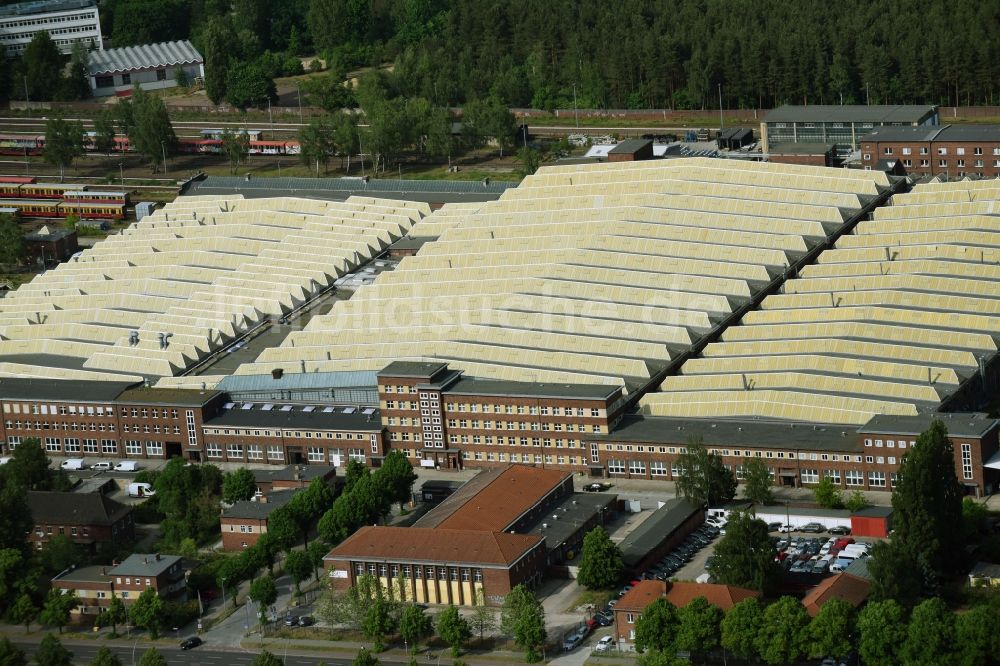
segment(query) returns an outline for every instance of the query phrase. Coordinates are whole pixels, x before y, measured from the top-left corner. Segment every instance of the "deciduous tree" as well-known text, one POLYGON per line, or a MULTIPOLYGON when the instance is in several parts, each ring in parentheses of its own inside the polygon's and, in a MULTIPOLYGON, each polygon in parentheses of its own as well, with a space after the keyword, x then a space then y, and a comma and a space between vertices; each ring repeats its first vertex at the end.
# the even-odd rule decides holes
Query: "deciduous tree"
POLYGON ((22 57, 22 62, 24 69, 24 83, 27 88, 31 101, 44 101, 51 100, 58 89, 58 83, 61 79, 63 66, 63 58, 57 46, 46 30, 36 31, 31 41, 27 46, 22 57))
POLYGON ((153 640, 158 638, 165 619, 165 610, 163 600, 153 588, 147 587, 139 596, 131 607, 129 615, 135 625, 146 629, 153 640))
POLYGON ((677 649, 689 651, 693 656, 700 657, 716 649, 720 645, 721 625, 724 615, 720 608, 709 603, 705 597, 697 597, 685 606, 679 609, 677 614, 679 623, 677 630, 675 644, 677 649))
POLYGON ((762 521, 743 511, 733 511, 726 525, 726 533, 720 540, 716 547, 710 569, 713 578, 723 584, 746 587, 767 593, 774 589, 779 572, 774 559, 774 550, 770 540, 767 525, 762 521))
POLYGON ((501 613, 501 627, 504 632, 512 636, 516 645, 525 650, 526 654, 526 660, 530 663, 537 661, 538 657, 536 650, 544 644, 547 635, 545 625, 545 611, 537 597, 532 591, 523 584, 519 584, 505 597, 501 613))
POLYGON ((123 666, 121 660, 106 646, 101 646, 95 656, 91 661, 89 666, 123 666))
POLYGON ((913 609, 907 629, 906 638, 902 646, 901 653, 903 662, 909 664, 940 664, 953 663, 955 659, 955 632, 954 615, 940 598, 934 597, 923 601, 913 609))
POLYGON ((487 605, 484 592, 481 589, 476 591, 475 604, 469 617, 470 625, 473 631, 479 635, 480 643, 483 643, 486 633, 496 630, 499 625, 496 609, 487 605))
POLYGON ((822 480, 813 488, 813 493, 815 501, 825 508, 841 508, 843 505, 843 499, 842 494, 837 484, 828 476, 824 476, 822 480))
POLYGON ((764 611, 762 624, 758 632, 755 642, 756 649, 762 660, 769 664, 784 664, 793 663, 804 655, 806 647, 806 628, 809 622, 809 616, 800 602, 793 597, 783 597, 769 606, 764 611))
POLYGON ((642 652, 649 650, 668 653, 674 650, 676 635, 680 622, 676 607, 664 598, 658 598, 644 609, 635 624, 635 647, 637 651, 642 652))
POLYGON ((27 253, 27 245, 24 239, 23 233, 16 219, 12 214, 0 214, 0 265, 12 266, 21 264, 27 253))
POLYGON ((894 666, 899 663, 899 651, 907 636, 907 630, 902 607, 892 599, 881 601, 870 601, 861 609, 857 620, 859 653, 866 666, 894 666))
POLYGON ((425 613, 423 609, 409 603, 403 609, 400 615, 399 632, 404 641, 408 645, 411 652, 415 654, 420 640, 433 632, 433 626, 432 619, 425 613))
POLYGON ((955 645, 958 661, 964 666, 987 666, 1000 652, 1000 603, 994 601, 988 606, 978 606, 955 616, 955 645))
POLYGON ((258 654, 252 663, 252 666, 283 666, 284 662, 279 658, 266 650, 265 650, 258 654))
POLYGON ((84 133, 82 123, 64 120, 60 115, 46 121, 45 136, 45 143, 43 151, 43 159, 48 163, 58 167, 60 172, 60 180, 62 180, 65 168, 69 167, 75 159, 83 154, 84 150, 83 141, 84 133))
POLYGON ((139 666, 167 666, 166 660, 160 652, 154 647, 150 647, 141 655, 139 662, 139 666))
POLYGON ((163 158, 173 153, 177 140, 166 108, 161 98, 149 94, 136 85, 130 102, 124 103, 130 105, 133 124, 127 129, 131 146, 134 150, 148 159, 153 171, 163 166, 163 158))
POLYGON ((757 653, 755 643, 757 635, 763 622, 763 610, 759 601, 755 598, 747 598, 735 604, 725 615, 721 623, 721 643, 724 648, 742 659, 749 660, 755 658, 757 653))
POLYGON ((250 587, 249 594, 249 598, 258 604, 258 610, 261 624, 266 623, 268 607, 275 603, 278 595, 276 586, 274 580, 271 576, 263 576, 253 581, 250 587))
POLYGON ((94 119, 94 148, 98 153, 110 154, 115 150, 116 126, 114 115, 110 110, 102 110, 94 119))
POLYGON ((312 575, 314 568, 310 555, 305 550, 293 550, 288 553, 285 559, 284 565, 284 569, 292 578, 295 588, 297 594, 300 593, 300 585, 312 575))
MULTIPOLYGON (((306 126, 300 129, 298 136, 300 147, 300 158, 307 165, 314 166, 316 178, 320 176, 320 165, 325 169, 335 151, 333 130, 327 118, 317 116, 310 119, 306 126)), ((344 493, 348 492, 350 486, 345 482, 344 493)), ((346 472, 350 473, 350 462, 346 472)))
POLYGON ((854 633, 854 608, 847 602, 838 598, 834 598, 827 601, 821 608, 818 614, 810 621, 807 632, 808 642, 807 652, 811 657, 820 658, 831 656, 836 657, 846 656, 852 648, 851 639, 854 633))
POLYGON ((761 504, 768 504, 773 502, 772 481, 772 473, 763 459, 754 457, 750 459, 743 465, 744 485, 743 491, 744 497, 753 502, 761 504))
MULTIPOLYGON (((257 489, 257 484, 253 473, 249 468, 241 467, 234 471, 225 473, 223 479, 222 500, 228 504, 234 504, 238 501, 246 501, 253 498, 257 489)), ((226 145, 227 132, 231 140, 239 141, 238 137, 242 136, 245 140, 246 133, 236 134, 226 129, 223 134, 223 145, 226 145)), ((248 141, 242 141, 248 150, 248 141)))
POLYGON ((77 607, 78 599, 74 593, 63 594, 63 590, 52 588, 49 592, 44 605, 38 619, 40 623, 46 626, 58 628, 60 635, 63 628, 69 623, 71 611, 77 607))
POLYGON ((894 533, 892 543, 912 558, 926 590, 937 590, 943 580, 955 572, 962 562, 961 541, 954 538, 954 531, 962 522, 962 489, 955 475, 954 454, 944 423, 936 418, 927 430, 918 437, 917 444, 906 453, 899 471, 895 490, 892 496, 894 533))
POLYGON ((449 645, 453 656, 458 657, 464 644, 471 636, 471 630, 468 622, 460 615, 456 606, 451 605, 438 615, 436 625, 437 634, 445 643, 449 645))
POLYGON ((29 595, 25 593, 20 595, 11 607, 8 612, 11 621, 17 624, 24 624, 26 633, 29 631, 31 623, 38 617, 39 611, 29 595))
POLYGON ((350 666, 379 666, 380 662, 377 658, 364 648, 361 649, 352 661, 350 666))
POLYGON ((579 584, 590 589, 597 589, 610 588, 620 580, 623 570, 622 555, 619 547, 612 541, 603 527, 597 526, 586 534, 583 542, 577 580, 579 584))
POLYGON ((273 80, 263 68, 256 63, 230 63, 226 81, 226 100, 239 110, 243 111, 252 106, 259 108, 265 108, 269 102, 277 99, 276 88, 273 80))
POLYGON ((26 666, 27 662, 24 652, 11 643, 8 637, 4 636, 0 638, 0 666, 26 666))
POLYGON ((735 477, 732 472, 725 467, 720 456, 710 453, 700 437, 693 437, 688 442, 684 451, 678 458, 677 463, 679 474, 676 481, 677 489, 681 495, 700 507, 713 506, 733 499, 737 485, 735 477))
POLYGON ((72 666, 73 662, 73 653, 64 647, 56 636, 48 633, 41 641, 34 655, 35 662, 40 666, 72 666))

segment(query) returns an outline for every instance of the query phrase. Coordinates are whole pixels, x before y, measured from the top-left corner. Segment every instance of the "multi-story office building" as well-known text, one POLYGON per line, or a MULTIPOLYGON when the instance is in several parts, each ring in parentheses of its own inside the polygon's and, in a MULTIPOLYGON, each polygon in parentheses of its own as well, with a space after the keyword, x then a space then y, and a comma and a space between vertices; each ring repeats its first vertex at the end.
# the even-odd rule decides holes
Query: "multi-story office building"
POLYGON ((761 139, 762 151, 766 154, 781 144, 796 143, 823 144, 836 144, 840 155, 858 149, 862 137, 876 128, 884 126, 905 126, 912 127, 937 125, 939 121, 937 106, 911 105, 817 105, 803 106, 785 105, 768 113, 761 123, 761 139))
POLYGON ((34 0, 0 7, 0 42, 6 50, 7 56, 17 56, 22 54, 37 32, 47 31, 62 54, 71 54, 74 44, 79 42, 88 48, 104 49, 99 17, 97 0, 34 0))
POLYGON ((592 451, 584 448, 583 437, 588 434, 608 433, 621 416, 624 406, 622 387, 614 385, 536 383, 466 378, 445 363, 393 362, 378 374, 380 407, 391 447, 403 450, 415 464, 430 467, 460 468, 525 463, 569 469, 585 468, 593 459, 592 451))
POLYGON ((981 178, 995 178, 1000 176, 1000 125, 974 125, 970 124, 923 127, 883 127, 866 134, 861 140, 862 164, 866 169, 875 169, 880 160, 900 160, 904 173, 917 177, 928 176, 943 176, 946 180, 959 179, 969 176, 977 176, 981 178))

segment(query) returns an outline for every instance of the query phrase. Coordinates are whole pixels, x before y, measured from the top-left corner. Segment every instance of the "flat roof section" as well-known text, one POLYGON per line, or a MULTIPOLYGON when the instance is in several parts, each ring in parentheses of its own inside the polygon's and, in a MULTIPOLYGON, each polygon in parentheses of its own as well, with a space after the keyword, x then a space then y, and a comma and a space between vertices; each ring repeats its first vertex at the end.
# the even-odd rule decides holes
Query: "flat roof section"
POLYGON ((0 377, 0 398, 8 399, 70 401, 85 403, 110 402, 118 398, 122 393, 135 386, 136 382, 91 381, 85 380, 8 377, 0 377))
POLYGON ((834 425, 755 420, 691 419, 635 415, 624 417, 618 426, 609 434, 591 434, 584 437, 584 441, 617 442, 640 442, 678 446, 684 446, 692 437, 701 437, 706 446, 732 448, 741 446, 782 450, 853 451, 860 450, 855 428, 834 425))
POLYGON ((378 410, 373 408, 364 410, 320 405, 306 405, 274 403, 247 403, 235 404, 230 408, 222 410, 218 415, 204 423, 205 428, 278 428, 298 430, 362 431, 380 432, 383 428, 378 410), (344 412, 345 408, 353 411, 344 412))
POLYGON ((768 113, 764 119, 764 123, 785 122, 900 122, 910 123, 920 122, 927 116, 934 113, 938 107, 933 105, 810 105, 806 106, 794 105, 784 105, 768 113))
POLYGON ((572 536, 595 517, 605 512, 613 511, 618 499, 617 495, 606 493, 586 493, 578 492, 565 496, 552 506, 530 526, 520 532, 545 537, 547 551, 558 550, 572 536))
POLYGON ((861 141, 882 142, 949 142, 984 141, 993 142, 1000 141, 1000 125, 960 124, 962 125, 946 125, 914 128, 893 126, 879 128, 862 137, 861 141))
POLYGON ((933 420, 942 420, 950 435, 956 437, 981 438, 997 427, 1000 422, 984 413, 959 413, 941 412, 916 416, 877 415, 860 428, 857 432, 876 434, 902 434, 912 436, 920 435, 929 428, 933 420))
POLYGON ((463 377, 447 388, 447 394, 455 395, 495 396, 499 397, 524 395, 542 398, 565 399, 607 399, 619 391, 619 387, 603 385, 541 383, 495 380, 463 377))

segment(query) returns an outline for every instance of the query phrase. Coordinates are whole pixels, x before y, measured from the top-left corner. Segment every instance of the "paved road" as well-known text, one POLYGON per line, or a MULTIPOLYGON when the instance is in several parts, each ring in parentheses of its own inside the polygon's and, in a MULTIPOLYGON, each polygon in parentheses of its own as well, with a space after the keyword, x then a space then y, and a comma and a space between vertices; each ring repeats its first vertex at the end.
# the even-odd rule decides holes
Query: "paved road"
MULTIPOLYGON (((231 650, 213 650, 207 644, 189 651, 182 651, 177 647, 167 648, 156 646, 169 665, 249 666, 257 655, 255 652, 231 650)), ((322 663, 332 666, 348 666, 352 660, 320 654, 314 657, 289 654, 285 662, 285 666, 315 666, 322 663)), ((129 645, 108 643, 107 645, 119 658, 125 666, 136 664, 147 647, 139 644, 129 645)), ((65 642, 64 646, 74 653, 74 663, 85 664, 92 660, 101 646, 92 642, 82 643, 65 642)), ((16 644, 30 656, 37 650, 37 643, 20 643, 15 641, 16 644)))

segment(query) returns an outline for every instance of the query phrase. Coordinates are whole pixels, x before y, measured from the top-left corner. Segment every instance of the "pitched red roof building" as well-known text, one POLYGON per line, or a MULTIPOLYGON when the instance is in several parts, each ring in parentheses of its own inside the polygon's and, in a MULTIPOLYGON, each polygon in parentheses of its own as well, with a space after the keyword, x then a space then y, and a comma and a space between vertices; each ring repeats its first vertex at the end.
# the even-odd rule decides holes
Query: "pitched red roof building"
POLYGON ((458 605, 474 605, 480 593, 488 603, 499 604, 507 593, 519 583, 531 583, 541 578, 545 563, 544 538, 537 536, 475 530, 367 526, 362 528, 330 552, 323 560, 334 588, 345 589, 355 584, 360 575, 373 574, 386 586, 391 584, 397 589, 401 579, 406 598, 421 603, 452 603, 458 605))
POLYGON ((867 599, 870 593, 871 586, 870 582, 860 577, 844 572, 825 579, 811 590, 803 599, 802 603, 811 617, 816 616, 824 604, 834 598, 839 598, 849 603, 855 608, 860 607, 867 599))
POLYGON ((635 624, 638 620, 643 610, 657 599, 664 598, 679 609, 699 597, 705 597, 709 603, 726 611, 744 599, 761 597, 760 593, 754 590, 732 586, 718 584, 643 580, 623 596, 614 607, 615 623, 615 633, 619 641, 629 642, 634 639, 635 624))

